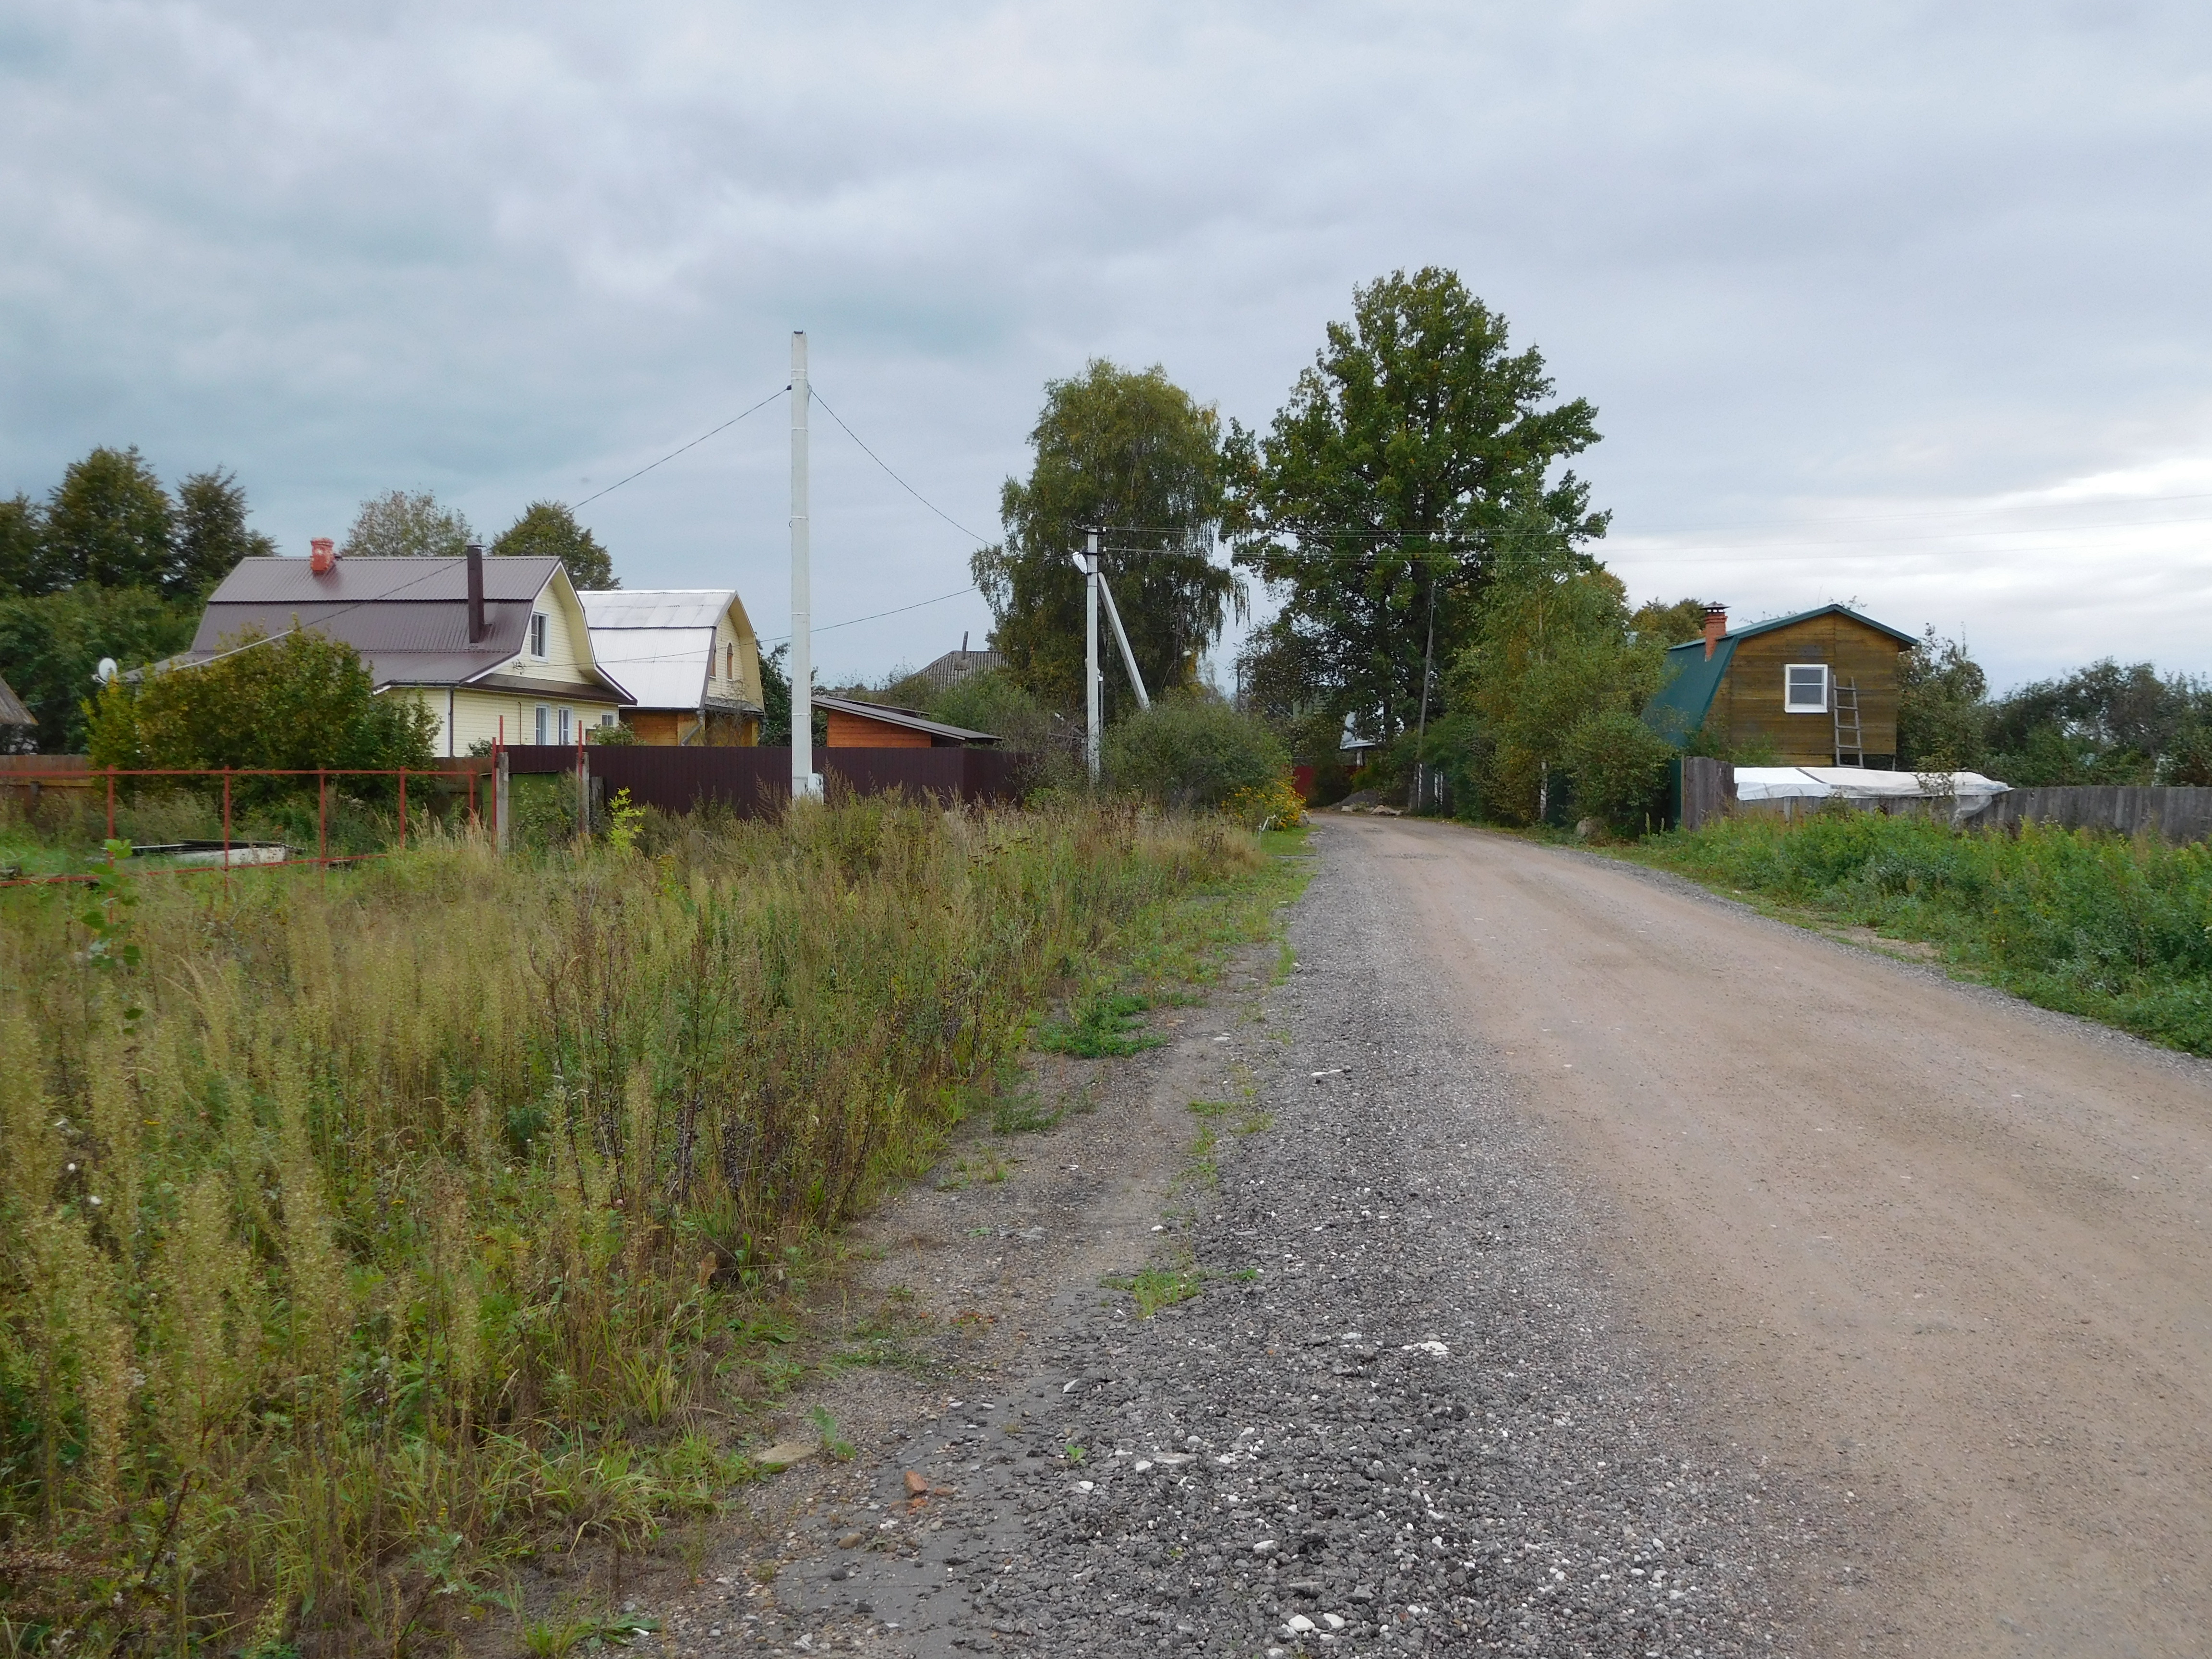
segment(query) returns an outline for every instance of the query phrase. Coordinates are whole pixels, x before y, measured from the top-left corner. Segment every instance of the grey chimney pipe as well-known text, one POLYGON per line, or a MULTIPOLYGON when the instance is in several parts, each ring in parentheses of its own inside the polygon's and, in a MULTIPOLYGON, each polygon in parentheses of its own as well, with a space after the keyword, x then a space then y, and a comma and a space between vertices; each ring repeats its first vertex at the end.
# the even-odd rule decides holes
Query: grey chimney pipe
POLYGON ((466 545, 466 584, 468 614, 468 642, 472 645, 481 642, 488 632, 485 611, 483 577, 483 550, 481 544, 471 542, 466 545))

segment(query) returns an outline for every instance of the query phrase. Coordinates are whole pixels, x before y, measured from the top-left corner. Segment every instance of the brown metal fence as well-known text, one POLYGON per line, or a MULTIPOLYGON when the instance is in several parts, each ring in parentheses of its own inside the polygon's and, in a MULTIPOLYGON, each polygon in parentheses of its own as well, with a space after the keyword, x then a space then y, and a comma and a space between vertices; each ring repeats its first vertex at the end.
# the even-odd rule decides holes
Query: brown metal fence
MULTIPOLYGON (((790 797, 791 756, 787 747, 675 747, 624 745, 584 749, 580 763, 587 769, 592 795, 601 801, 624 789, 632 802, 682 814, 708 800, 720 803, 742 816, 769 815, 781 811, 790 797)), ((969 748, 819 748, 814 750, 813 769, 823 775, 828 791, 868 794, 894 792, 969 803, 1012 798, 1018 757, 1004 751, 969 748)), ((578 750, 568 745, 524 745, 504 750, 514 775, 571 773, 580 765, 578 750)))

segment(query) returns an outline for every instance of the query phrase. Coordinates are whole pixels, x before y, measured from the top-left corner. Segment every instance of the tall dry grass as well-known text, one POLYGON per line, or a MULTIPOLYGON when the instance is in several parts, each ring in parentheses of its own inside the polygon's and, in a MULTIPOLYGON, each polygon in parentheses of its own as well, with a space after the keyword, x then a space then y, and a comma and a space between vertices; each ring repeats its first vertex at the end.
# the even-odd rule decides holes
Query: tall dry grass
POLYGON ((749 1287, 920 1159, 1006 1062, 1056 982, 1158 929, 1179 896, 1250 867, 1249 839, 1223 825, 1086 808, 986 817, 863 801, 767 824, 681 825, 658 857, 592 851, 501 862, 478 842, 447 842, 354 873, 106 882, 91 892, 0 895, 0 1637, 52 1650, 397 1652, 449 1620, 498 1561, 581 1536, 635 1540, 667 1513, 712 1507, 740 1469, 701 1422, 749 1287))

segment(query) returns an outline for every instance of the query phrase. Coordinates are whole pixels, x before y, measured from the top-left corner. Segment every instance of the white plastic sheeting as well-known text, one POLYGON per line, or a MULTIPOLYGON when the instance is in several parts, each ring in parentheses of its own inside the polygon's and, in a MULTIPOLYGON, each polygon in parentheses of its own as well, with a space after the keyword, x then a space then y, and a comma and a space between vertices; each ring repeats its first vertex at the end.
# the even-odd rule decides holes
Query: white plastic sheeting
POLYGON ((1970 771, 1922 775, 1914 772, 1832 767, 1737 767, 1734 769, 1735 796, 1740 802, 1800 799, 1955 799, 1984 805, 1990 797, 2009 791, 2010 786, 1970 771))

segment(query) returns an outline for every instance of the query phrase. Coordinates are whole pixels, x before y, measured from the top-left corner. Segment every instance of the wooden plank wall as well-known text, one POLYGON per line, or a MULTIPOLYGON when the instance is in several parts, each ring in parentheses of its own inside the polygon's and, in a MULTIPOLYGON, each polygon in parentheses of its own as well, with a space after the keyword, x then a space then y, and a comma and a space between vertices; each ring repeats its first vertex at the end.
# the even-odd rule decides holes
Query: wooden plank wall
POLYGON ((841 749, 878 748, 931 748, 933 741, 928 733, 884 721, 856 715, 842 709, 828 710, 827 747, 841 749))
POLYGON ((2172 843, 2212 840, 2212 787, 2077 786, 2019 788, 1998 798, 1972 821, 1978 826, 2011 828, 2030 822, 2069 828, 2108 830, 2129 836, 2155 835, 2172 843))
POLYGON ((1733 764, 1705 757, 1685 757, 1682 761, 1680 828, 1692 830, 1735 811, 1736 805, 1733 764))
POLYGON ((1716 693, 1715 706, 1724 716, 1731 742, 1738 746, 1763 738, 1774 744, 1779 764, 1833 765, 1834 727, 1831 714, 1784 714, 1784 667, 1792 663, 1826 663, 1835 680, 1855 680, 1858 687, 1864 750, 1869 765, 1887 766, 1896 753, 1899 644, 1893 638, 1847 617, 1832 614, 1737 641, 1727 674, 1716 693))

